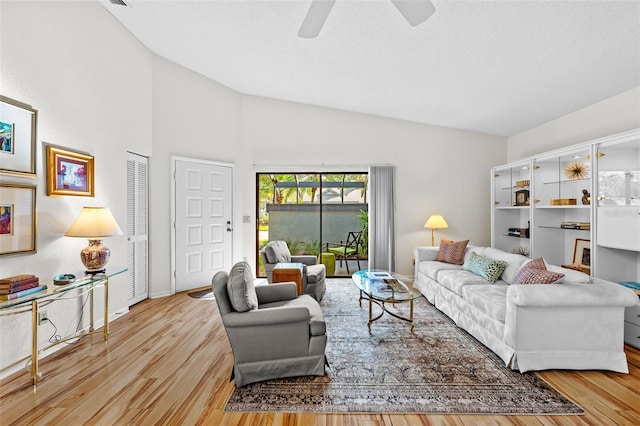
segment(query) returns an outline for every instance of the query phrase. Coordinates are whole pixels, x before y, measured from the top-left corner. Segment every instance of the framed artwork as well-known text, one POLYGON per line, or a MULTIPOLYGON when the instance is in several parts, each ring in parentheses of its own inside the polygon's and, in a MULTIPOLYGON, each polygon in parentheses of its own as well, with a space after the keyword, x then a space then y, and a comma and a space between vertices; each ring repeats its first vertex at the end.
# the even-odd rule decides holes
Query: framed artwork
POLYGON ((575 266, 586 269, 590 269, 590 240, 582 239, 576 239, 574 249, 573 262, 573 266, 575 266))
POLYGON ((11 183, 0 183, 0 255, 16 254, 21 253, 36 253, 36 186, 32 185, 11 183))
POLYGON ((87 196, 94 197, 94 157, 89 155, 62 149, 51 146, 46 146, 47 172, 47 195, 87 196))
POLYGON ((0 95, 0 173, 21 176, 36 177, 36 169, 35 160, 36 154, 36 141, 37 111, 27 105, 0 95))

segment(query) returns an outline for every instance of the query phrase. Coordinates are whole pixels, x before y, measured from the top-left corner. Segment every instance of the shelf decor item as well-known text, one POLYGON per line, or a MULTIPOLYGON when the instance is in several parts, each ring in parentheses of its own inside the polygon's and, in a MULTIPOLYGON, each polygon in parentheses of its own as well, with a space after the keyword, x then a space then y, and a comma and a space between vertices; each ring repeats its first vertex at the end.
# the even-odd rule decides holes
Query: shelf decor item
POLYGON ((582 239, 576 239, 575 242, 573 260, 573 266, 581 269, 582 270, 586 269, 590 269, 591 260, 590 251, 590 240, 582 239))
POLYGON ((89 155, 62 149, 51 146, 46 146, 47 170, 47 195, 58 195, 85 196, 94 197, 94 157, 89 155))
POLYGON ((36 252, 36 186, 32 185, 12 183, 0 183, 0 255, 36 252))
POLYGON ((515 206, 528 206, 529 204, 529 197, 530 193, 529 190, 520 190, 515 192, 515 206))
POLYGON ((36 177, 36 143, 37 111, 25 104, 0 95, 0 173, 19 176, 36 177))
POLYGON ((553 199, 553 197, 550 201, 550 205, 577 205, 577 199, 573 198, 567 198, 553 199))
POLYGON ((110 236, 122 235, 122 232, 108 207, 84 207, 74 222, 69 229, 64 235, 71 237, 83 237, 89 239, 89 245, 82 250, 80 254, 81 260, 86 269, 86 274, 93 274, 104 272, 105 268, 110 256, 110 249, 102 244, 102 238, 110 236))
POLYGON ((576 180, 583 179, 587 178, 588 174, 588 166, 584 163, 575 161, 568 165, 565 169, 565 173, 566 177, 570 180, 576 180))

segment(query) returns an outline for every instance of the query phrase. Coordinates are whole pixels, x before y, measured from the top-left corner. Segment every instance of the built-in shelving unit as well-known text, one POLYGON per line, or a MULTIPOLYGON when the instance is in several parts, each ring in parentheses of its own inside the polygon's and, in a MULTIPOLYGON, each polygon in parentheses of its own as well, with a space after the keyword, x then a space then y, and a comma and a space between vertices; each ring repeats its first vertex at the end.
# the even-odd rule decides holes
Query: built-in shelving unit
POLYGON ((558 265, 573 265, 577 240, 579 246, 589 249, 585 259, 592 275, 612 281, 640 281, 640 128, 631 131, 575 145, 538 155, 509 164, 495 167, 491 170, 492 192, 492 246, 508 251, 529 251, 530 258, 543 257, 550 263, 558 265), (513 234, 509 229, 527 229, 528 238, 513 234))

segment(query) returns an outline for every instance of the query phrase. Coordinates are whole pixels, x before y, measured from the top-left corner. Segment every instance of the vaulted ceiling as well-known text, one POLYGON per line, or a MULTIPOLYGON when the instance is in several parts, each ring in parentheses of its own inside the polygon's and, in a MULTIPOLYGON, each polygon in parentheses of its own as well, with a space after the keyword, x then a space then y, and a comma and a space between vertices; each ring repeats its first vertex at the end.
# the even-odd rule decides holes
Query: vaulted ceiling
POLYGON ((312 1, 235 0, 231 1, 199 0, 124 0, 127 6, 115 5, 105 0, 98 1, 151 51, 241 93, 497 135, 509 136, 640 85, 640 1, 539 1, 433 0, 436 11, 427 21, 414 27, 410 26, 390 0, 337 0, 317 38, 305 39, 296 35, 312 1))

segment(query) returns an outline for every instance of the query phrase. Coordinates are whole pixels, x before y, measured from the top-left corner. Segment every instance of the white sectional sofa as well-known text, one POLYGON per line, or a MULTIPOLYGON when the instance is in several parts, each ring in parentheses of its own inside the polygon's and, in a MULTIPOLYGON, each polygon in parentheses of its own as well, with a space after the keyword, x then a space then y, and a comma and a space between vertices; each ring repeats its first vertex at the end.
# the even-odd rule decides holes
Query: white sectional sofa
POLYGON ((492 284, 484 278, 466 270, 460 265, 436 261, 439 247, 418 247, 414 248, 415 264, 414 287, 424 294, 426 299, 500 357, 508 367, 521 372, 546 369, 605 370, 628 373, 627 359, 624 350, 624 308, 638 304, 638 298, 633 292, 614 283, 594 278, 576 271, 549 265, 548 269, 566 274, 561 281, 553 284, 512 284, 518 272, 529 260, 524 256, 505 252, 494 248, 468 246, 463 254, 466 263, 473 252, 486 258, 506 261, 507 265, 499 280, 492 284))

